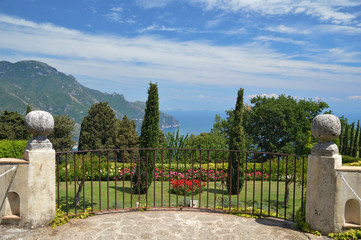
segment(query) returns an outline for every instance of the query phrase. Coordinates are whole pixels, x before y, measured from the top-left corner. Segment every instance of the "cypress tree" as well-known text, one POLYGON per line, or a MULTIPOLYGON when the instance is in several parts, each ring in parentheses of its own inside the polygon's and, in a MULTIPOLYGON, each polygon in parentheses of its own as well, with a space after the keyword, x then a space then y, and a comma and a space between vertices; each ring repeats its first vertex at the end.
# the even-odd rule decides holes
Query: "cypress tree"
MULTIPOLYGON (((139 146, 139 138, 138 134, 136 130, 136 124, 134 120, 129 120, 129 119, 126 115, 121 119, 123 120, 117 120, 116 136, 115 143, 115 148, 119 149, 123 149, 138 148, 139 146)), ((124 160, 122 161, 127 161, 129 158, 131 151, 131 150, 127 151, 124 151, 120 157, 124 160)))
POLYGON ((116 128, 117 134, 116 141, 115 145, 117 149, 135 148, 139 147, 139 138, 138 134, 136 130, 136 124, 134 120, 129 120, 129 118, 125 115, 122 119, 117 121, 117 130, 116 128))
POLYGON ((341 155, 343 152, 343 145, 345 126, 344 122, 342 118, 340 118, 341 126, 341 132, 339 138, 339 151, 341 155))
MULTIPOLYGON (((245 135, 243 126, 243 122, 244 108, 243 100, 244 88, 239 88, 237 100, 236 105, 233 111, 233 118, 231 121, 229 132, 229 150, 245 150, 245 135)), ((228 172, 226 181, 227 189, 229 194, 239 194, 239 193, 243 186, 244 178, 244 173, 243 166, 245 159, 245 154, 242 152, 230 152, 228 164, 228 172)))
POLYGON ((349 128, 350 134, 350 142, 349 147, 347 153, 348 156, 352 156, 354 143, 355 139, 355 123, 354 121, 351 125, 350 130, 349 128))
POLYGON ((107 102, 99 102, 91 106, 88 112, 88 115, 84 117, 81 126, 79 141, 79 150, 86 150, 107 149, 111 149, 115 147, 115 138, 116 118, 114 112, 110 107, 107 102))
POLYGON ((27 108, 26 114, 27 114, 32 111, 30 105, 28 103, 27 108))
MULTIPOLYGON (((158 148, 159 135, 160 131, 159 126, 159 105, 158 88, 157 84, 150 83, 148 90, 148 99, 146 103, 145 113, 141 128, 140 143, 140 148, 158 148)), ((132 190, 136 193, 145 194, 153 180, 154 176, 154 162, 153 151, 140 151, 140 161, 137 165, 135 174, 133 177, 134 186, 132 190)))
POLYGON ((361 129, 360 127, 359 137, 358 152, 358 157, 361 157, 361 129))
POLYGON ((357 157, 357 151, 359 146, 359 142, 360 126, 360 120, 358 120, 356 132, 354 143, 353 149, 353 153, 352 155, 353 157, 357 157))
POLYGON ((348 125, 346 121, 345 126, 343 141, 343 152, 341 152, 345 155, 347 155, 348 148, 349 136, 349 123, 348 125))

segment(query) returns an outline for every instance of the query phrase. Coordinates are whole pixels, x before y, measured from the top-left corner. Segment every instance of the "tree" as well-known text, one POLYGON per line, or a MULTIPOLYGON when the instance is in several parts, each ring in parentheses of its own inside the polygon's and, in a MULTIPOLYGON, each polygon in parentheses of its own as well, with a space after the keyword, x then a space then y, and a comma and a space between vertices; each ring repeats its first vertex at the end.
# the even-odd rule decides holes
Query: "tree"
POLYGON ((350 134, 350 143, 349 147, 347 151, 347 155, 349 156, 353 156, 353 150, 355 139, 355 123, 354 121, 351 125, 350 130, 349 128, 350 134))
MULTIPOLYGON (((186 144, 186 148, 191 149, 227 149, 226 139, 223 135, 216 133, 204 133, 204 132, 197 135, 192 134, 187 140, 186 144)), ((216 158, 219 162, 223 155, 224 152, 220 151, 193 151, 195 152, 187 151, 187 157, 188 161, 193 161, 197 163, 202 163, 204 164, 208 162, 214 163, 216 158)), ((181 156, 179 159, 182 160, 181 156)))
MULTIPOLYGON (((81 150, 111 149, 115 148, 116 123, 117 119, 116 119, 114 111, 110 107, 107 102, 100 102, 92 105, 88 111, 88 115, 84 117, 81 126, 78 149, 81 150)), ((83 187, 84 187, 84 179, 76 175, 75 180, 78 184, 78 188, 76 198, 76 204, 79 205, 79 197, 83 187)))
POLYGON ((166 148, 185 148, 188 138, 189 133, 185 134, 187 135, 179 134, 179 127, 176 132, 168 132, 165 136, 165 140, 163 144, 163 147, 166 148))
POLYGON ((359 155, 358 156, 360 159, 361 155, 361 129, 360 127, 359 138, 358 149, 358 153, 359 155))
MULTIPOLYGON (((229 146, 230 131, 232 120, 233 122, 234 116, 234 110, 225 110, 227 117, 228 118, 224 119, 222 119, 219 114, 215 116, 214 121, 213 128, 211 129, 211 133, 216 133, 223 137, 226 141, 226 145, 229 146)), ((257 151, 256 147, 253 142, 254 142, 251 136, 245 131, 244 130, 245 138, 245 150, 253 151, 257 151)), ((249 117, 249 113, 252 109, 250 105, 245 104, 244 106, 243 119, 243 126, 249 117)))
POLYGON ((30 134, 27 130, 25 126, 25 118, 21 115, 16 112, 6 111, 1 112, 0 119, 0 140, 4 139, 11 140, 26 140, 30 139, 31 135, 30 134))
POLYGON ((347 155, 348 148, 349 138, 349 127, 350 125, 346 122, 348 121, 346 121, 343 133, 343 141, 342 154, 347 155))
POLYGON ((32 111, 30 105, 28 103, 27 108, 26 114, 30 113, 32 111))
MULTIPOLYGON (((229 150, 238 150, 245 151, 245 135, 243 125, 243 119, 244 109, 243 98, 244 90, 242 87, 238 92, 237 102, 234 110, 233 111, 233 118, 230 123, 229 134, 229 150)), ((231 152, 229 157, 228 168, 228 173, 226 181, 226 184, 229 194, 239 194, 239 193, 243 186, 244 178, 244 174, 243 165, 245 160, 245 156, 244 152, 231 152)))
POLYGON ((345 132, 345 127, 347 123, 347 118, 346 120, 344 116, 342 116, 338 119, 340 119, 341 127, 341 132, 339 138, 339 150, 340 154, 344 152, 344 148, 345 132))
POLYGON ((353 152, 352 156, 354 157, 357 157, 357 153, 359 145, 359 141, 360 127, 360 120, 358 120, 356 131, 355 139, 354 141, 353 152))
MULTIPOLYGON (((211 130, 211 133, 224 135, 226 137, 228 134, 229 125, 227 120, 226 119, 222 119, 220 115, 218 114, 217 113, 214 119, 214 123, 213 126, 211 130)), ((229 115, 228 112, 227 114, 229 115)))
POLYGON ((48 137, 52 144, 53 144, 53 148, 57 151, 70 151, 76 143, 73 139, 73 134, 75 122, 73 120, 69 115, 54 115, 54 128, 52 132, 50 133, 48 137))
POLYGON ((84 117, 81 126, 79 141, 79 150, 84 150, 107 149, 111 149, 115 147, 115 139, 116 119, 114 111, 110 107, 107 102, 99 102, 91 106, 88 112, 88 115, 84 117))
POLYGON ((267 152, 277 152, 294 154, 302 154, 305 144, 307 144, 307 133, 310 129, 312 119, 317 115, 321 113, 323 109, 328 108, 328 106, 324 101, 300 100, 295 99, 290 96, 281 95, 277 98, 269 98, 258 96, 250 100, 253 105, 251 111, 247 111, 248 116, 245 119, 245 129, 248 135, 254 140, 254 144, 262 151, 267 152))
MULTIPOLYGON (((138 134, 136 130, 136 124, 134 120, 129 120, 129 119, 126 115, 121 119, 123 120, 117 120, 116 125, 116 133, 115 144, 115 148, 119 149, 123 149, 138 148, 139 146, 139 138, 138 134)), ((119 157, 122 157, 123 161, 127 161, 132 151, 130 149, 129 151, 126 151, 122 152, 123 155, 119 157)))
MULTIPOLYGON (((145 113, 141 128, 140 143, 140 148, 157 148, 159 143, 159 136, 160 132, 159 125, 159 105, 158 88, 157 84, 150 83, 148 90, 148 99, 146 103, 145 113)), ((150 155, 151 151, 140 151, 140 161, 137 165, 136 173, 137 174, 133 175, 134 188, 133 188, 136 193, 145 194, 153 180, 154 176, 154 163, 155 159, 150 155), (140 181, 138 181, 138 177, 140 177, 140 181), (150 154, 148 156, 147 152, 150 154), (140 176, 137 175, 140 173, 140 176)))

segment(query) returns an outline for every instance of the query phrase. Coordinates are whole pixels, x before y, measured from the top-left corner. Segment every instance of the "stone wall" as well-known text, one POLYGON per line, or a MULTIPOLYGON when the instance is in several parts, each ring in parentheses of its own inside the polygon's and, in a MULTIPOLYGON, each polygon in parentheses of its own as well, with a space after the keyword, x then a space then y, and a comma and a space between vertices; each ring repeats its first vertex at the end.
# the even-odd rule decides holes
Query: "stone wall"
POLYGON ((0 159, 0 175, 8 172, 0 178, 0 218, 1 224, 13 224, 32 228, 42 226, 48 224, 55 216, 56 205, 55 198, 55 152, 52 148, 52 145, 46 136, 50 133, 54 126, 54 122, 53 118, 49 113, 41 111, 35 111, 29 113, 26 117, 26 125, 28 129, 35 136, 27 143, 27 148, 24 153, 24 159, 0 159))
POLYGON ((349 228, 361 228, 361 213, 360 209, 361 203, 361 168, 359 167, 342 167, 342 157, 338 153, 337 145, 332 141, 340 135, 341 127, 339 119, 335 115, 325 114, 316 117, 312 122, 311 131, 314 137, 319 141, 312 150, 308 158, 307 194, 306 197, 306 220, 312 229, 317 230, 324 234, 343 231, 349 228))

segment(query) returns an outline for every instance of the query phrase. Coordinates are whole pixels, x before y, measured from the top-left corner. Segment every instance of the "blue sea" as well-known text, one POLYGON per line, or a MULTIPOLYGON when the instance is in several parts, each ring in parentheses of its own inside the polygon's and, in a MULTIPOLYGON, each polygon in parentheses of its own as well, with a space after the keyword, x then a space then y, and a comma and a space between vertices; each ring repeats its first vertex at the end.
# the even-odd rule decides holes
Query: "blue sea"
MULTIPOLYGON (((184 135, 188 133, 197 135, 203 132, 210 132, 213 126, 214 122, 215 115, 218 114, 223 118, 226 118, 226 114, 225 111, 164 111, 164 112, 173 116, 179 121, 181 125, 179 128, 180 134, 184 135)), ((361 113, 343 113, 348 120, 349 123, 356 122, 361 119, 361 113)), ((177 128, 168 128, 163 130, 164 133, 177 131, 177 128)), ((342 114, 335 113, 336 116, 342 116, 342 114)))
MULTIPOLYGON (((227 117, 225 111, 163 111, 166 113, 175 117, 180 123, 179 132, 184 135, 188 133, 191 134, 197 135, 203 132, 210 132, 213 126, 216 114, 219 114, 223 118, 227 117)), ((164 133, 177 131, 177 128, 168 128, 163 130, 164 133)))
POLYGON ((359 119, 361 124, 361 111, 358 113, 354 113, 356 112, 350 113, 348 112, 340 114, 336 112, 335 115, 339 117, 344 116, 346 118, 347 118, 349 124, 352 124, 350 123, 355 122, 357 125, 357 122, 359 119))

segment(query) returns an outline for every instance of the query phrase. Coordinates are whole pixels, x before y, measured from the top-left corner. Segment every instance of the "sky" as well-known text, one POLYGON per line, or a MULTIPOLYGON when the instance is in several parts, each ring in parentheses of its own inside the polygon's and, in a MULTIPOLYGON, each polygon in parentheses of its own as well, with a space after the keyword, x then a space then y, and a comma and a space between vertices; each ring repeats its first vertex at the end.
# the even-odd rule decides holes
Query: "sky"
POLYGON ((234 108, 238 89, 244 87, 246 103, 256 95, 271 97, 283 94, 301 98, 326 101, 337 116, 344 115, 354 120, 361 119, 361 0, 155 0, 0 0, 0 60, 15 62, 23 60, 36 60, 44 62, 64 73, 73 75, 83 85, 103 92, 123 94, 128 101, 146 101, 149 82, 158 83, 161 111, 191 110, 198 111, 204 110, 221 111, 234 108))

